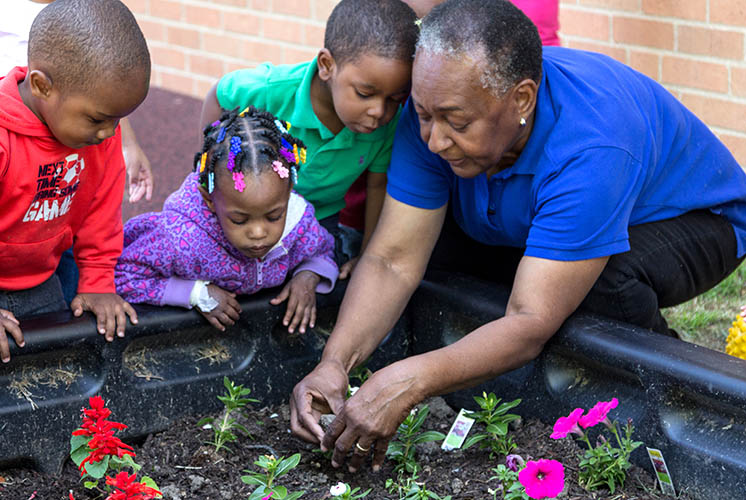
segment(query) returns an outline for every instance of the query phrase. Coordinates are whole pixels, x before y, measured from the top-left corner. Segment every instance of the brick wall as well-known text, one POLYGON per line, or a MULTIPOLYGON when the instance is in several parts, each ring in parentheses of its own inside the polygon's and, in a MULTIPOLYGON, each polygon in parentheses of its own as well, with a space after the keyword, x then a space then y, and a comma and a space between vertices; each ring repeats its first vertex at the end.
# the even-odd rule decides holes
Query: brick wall
MULTIPOLYGON (((662 83, 712 128, 734 153, 742 165, 746 166, 746 0, 560 0, 561 38, 566 46, 602 52, 630 65, 662 83)), ((268 61, 275 63, 294 63, 312 58, 323 43, 324 22, 337 0, 124 0, 136 15, 148 41, 153 59, 153 85, 202 98, 217 79, 226 72, 268 61)))

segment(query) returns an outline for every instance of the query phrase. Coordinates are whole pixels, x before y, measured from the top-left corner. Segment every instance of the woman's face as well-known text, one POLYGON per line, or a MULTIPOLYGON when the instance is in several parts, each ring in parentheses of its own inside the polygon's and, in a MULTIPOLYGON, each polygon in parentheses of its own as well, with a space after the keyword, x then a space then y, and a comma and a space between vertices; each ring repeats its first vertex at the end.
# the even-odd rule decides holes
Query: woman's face
POLYGON ((521 82, 498 99, 479 81, 483 70, 480 62, 471 58, 454 58, 419 50, 414 61, 412 80, 412 100, 419 118, 422 138, 432 152, 437 154, 449 163, 454 173, 460 177, 471 178, 487 171, 488 176, 513 164, 526 142, 530 133, 536 84, 529 80, 521 82), (525 118, 528 125, 521 127, 521 118, 525 118))

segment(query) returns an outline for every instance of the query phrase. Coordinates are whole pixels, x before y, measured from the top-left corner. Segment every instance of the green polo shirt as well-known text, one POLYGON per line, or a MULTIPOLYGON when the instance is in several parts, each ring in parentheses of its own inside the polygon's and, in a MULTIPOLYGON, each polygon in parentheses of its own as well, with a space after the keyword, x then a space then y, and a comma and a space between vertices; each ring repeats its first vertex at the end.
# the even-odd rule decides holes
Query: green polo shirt
POLYGON ((369 134, 357 134, 345 128, 335 135, 323 125, 313 111, 310 96, 311 81, 317 70, 316 59, 296 65, 274 65, 265 63, 255 68, 238 70, 223 76, 217 85, 217 100, 224 109, 243 108, 251 104, 258 108, 267 110, 279 118, 291 124, 290 133, 304 142, 307 148, 307 160, 298 173, 298 181, 294 189, 314 205, 317 219, 321 219, 339 212, 345 206, 344 197, 351 184, 366 170, 373 172, 386 172, 389 166, 394 134, 399 114, 388 124, 369 134))

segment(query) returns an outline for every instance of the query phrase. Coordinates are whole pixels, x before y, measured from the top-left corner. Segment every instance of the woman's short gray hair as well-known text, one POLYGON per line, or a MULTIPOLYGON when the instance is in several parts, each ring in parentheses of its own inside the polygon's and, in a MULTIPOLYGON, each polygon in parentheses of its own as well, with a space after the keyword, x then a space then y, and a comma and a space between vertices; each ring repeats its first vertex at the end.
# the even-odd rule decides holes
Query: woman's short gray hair
POLYGON ((542 53, 541 41, 535 26, 525 14, 507 0, 448 0, 435 8, 422 20, 420 36, 417 45, 417 50, 457 58, 469 57, 482 62, 480 79, 485 88, 490 89, 496 97, 500 97, 521 80, 529 78, 538 83, 541 77, 542 53))

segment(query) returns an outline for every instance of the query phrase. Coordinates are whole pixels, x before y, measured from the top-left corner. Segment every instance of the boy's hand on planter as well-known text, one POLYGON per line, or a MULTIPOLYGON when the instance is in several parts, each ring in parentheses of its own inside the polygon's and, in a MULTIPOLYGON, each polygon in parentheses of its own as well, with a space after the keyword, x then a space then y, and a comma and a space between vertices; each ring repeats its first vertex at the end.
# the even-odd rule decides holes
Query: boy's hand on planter
POLYGON ((12 336, 18 346, 22 348, 25 344, 19 322, 11 311, 3 309, 0 309, 0 359, 5 363, 10 362, 10 356, 8 340, 8 333, 12 336))

